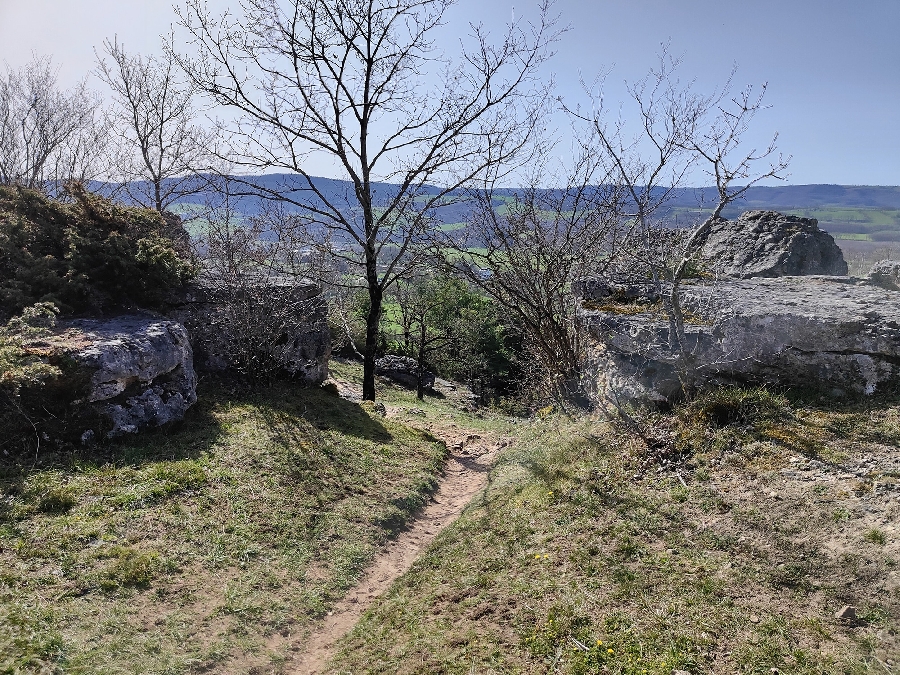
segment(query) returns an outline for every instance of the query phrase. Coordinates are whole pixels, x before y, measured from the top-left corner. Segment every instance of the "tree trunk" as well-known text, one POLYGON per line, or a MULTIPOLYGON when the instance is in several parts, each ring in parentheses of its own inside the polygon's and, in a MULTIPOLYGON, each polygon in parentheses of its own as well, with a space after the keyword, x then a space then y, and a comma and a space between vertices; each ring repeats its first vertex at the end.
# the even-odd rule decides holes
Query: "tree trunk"
POLYGON ((163 210, 162 206, 161 185, 161 180, 155 180, 154 183, 155 210, 161 214, 163 210))
POLYGON ((383 296, 382 290, 376 283, 374 287, 369 285, 370 308, 366 318, 366 341, 364 354, 363 391, 363 400, 375 401, 375 362, 377 354, 378 338, 383 296))
POLYGON ((420 345, 418 353, 417 366, 417 399, 421 402, 424 398, 424 381, 425 359, 425 349, 426 327, 423 319, 421 326, 420 339, 420 345))

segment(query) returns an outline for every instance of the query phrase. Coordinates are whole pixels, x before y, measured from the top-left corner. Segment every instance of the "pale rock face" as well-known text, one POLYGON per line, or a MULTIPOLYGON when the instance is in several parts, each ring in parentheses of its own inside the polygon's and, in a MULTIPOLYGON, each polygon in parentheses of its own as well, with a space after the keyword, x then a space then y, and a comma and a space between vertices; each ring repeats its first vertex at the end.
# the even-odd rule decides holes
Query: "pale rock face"
POLYGON ((734 221, 721 220, 714 224, 704 243, 701 255, 718 275, 742 278, 811 275, 847 275, 848 267, 841 250, 830 234, 819 229, 817 219, 786 215, 772 211, 747 211, 734 221))
POLYGON ((61 332, 50 341, 56 349, 64 353, 90 376, 86 401, 111 423, 106 436, 114 437, 182 419, 186 411, 196 400, 196 382, 192 351, 185 328, 179 323, 147 316, 129 315, 105 320, 85 319, 60 322, 61 332))
POLYGON ((868 278, 874 284, 892 290, 900 290, 900 261, 896 260, 883 260, 874 264, 868 278))
MULTIPOLYGON (((900 382, 900 292, 876 287, 862 280, 847 277, 799 276, 795 277, 739 279, 685 285, 680 296, 690 318, 685 327, 691 375, 701 389, 730 384, 768 384, 817 388, 838 396, 851 393, 867 395, 900 382)), ((578 318, 590 345, 588 372, 592 374, 597 395, 611 395, 622 400, 671 401, 679 397, 684 370, 669 342, 669 322, 658 308, 636 313, 591 310, 582 297, 578 318)))
MULTIPOLYGON (((410 357, 390 355, 377 359, 375 363, 376 373, 398 383, 408 387, 416 388, 418 380, 418 364, 416 360, 410 357)), ((427 389, 433 388, 435 383, 435 374, 426 370, 423 374, 423 386, 427 389)))

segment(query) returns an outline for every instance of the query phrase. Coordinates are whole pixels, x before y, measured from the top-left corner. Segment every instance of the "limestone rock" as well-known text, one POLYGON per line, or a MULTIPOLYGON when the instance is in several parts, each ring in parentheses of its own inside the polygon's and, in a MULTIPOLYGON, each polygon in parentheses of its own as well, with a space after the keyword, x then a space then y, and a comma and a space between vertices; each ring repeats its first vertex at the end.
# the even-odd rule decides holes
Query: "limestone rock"
MULTIPOLYGON (((127 315, 106 320, 84 319, 60 322, 58 334, 48 341, 55 352, 65 354, 85 375, 88 381, 84 403, 107 420, 106 436, 114 437, 182 419, 186 411, 196 400, 196 379, 191 348, 185 327, 176 322, 147 316, 127 315)), ((92 429, 81 434, 83 442, 88 443, 95 437, 92 429)))
POLYGON ((844 605, 839 611, 835 613, 835 618, 844 621, 853 622, 857 620, 857 610, 855 606, 849 605, 844 605))
POLYGON ((743 278, 812 275, 846 275, 849 269, 841 251, 831 235, 819 229, 817 219, 786 215, 772 211, 747 211, 734 221, 721 219, 713 226, 703 245, 702 255, 714 271, 721 275, 743 278))
MULTIPOLYGON (((418 380, 418 364, 416 360, 410 357, 389 355, 376 360, 375 365, 377 374, 410 388, 416 388, 418 380)), ((433 388, 435 383, 435 374, 426 370, 423 375, 423 384, 426 390, 433 388)))
POLYGON ((586 366, 597 395, 614 396, 620 400, 669 401, 679 398, 686 375, 700 389, 743 383, 817 388, 835 395, 868 394, 900 383, 900 292, 878 288, 849 277, 800 276, 771 279, 762 278, 690 284, 682 288, 681 299, 688 316, 685 327, 686 351, 681 355, 670 344, 670 323, 658 307, 635 313, 633 305, 625 305, 622 312, 594 309, 582 300, 578 320, 590 346, 586 366))
POLYGON ((211 371, 226 370, 235 366, 239 355, 248 340, 268 351, 283 372, 308 384, 320 384, 326 380, 331 349, 331 335, 327 320, 327 305, 320 295, 322 289, 311 280, 285 276, 268 276, 255 279, 243 278, 226 283, 212 278, 203 278, 191 283, 170 298, 168 315, 184 323, 190 335, 198 369, 211 371))
POLYGON ((896 260, 883 260, 874 264, 870 272, 869 277, 870 282, 881 287, 892 290, 900 290, 900 261, 896 260))
POLYGON ((596 303, 626 303, 647 304, 657 302, 660 298, 657 287, 651 280, 636 279, 627 275, 611 275, 607 277, 591 277, 575 280, 573 284, 573 293, 584 301, 588 301, 596 303))

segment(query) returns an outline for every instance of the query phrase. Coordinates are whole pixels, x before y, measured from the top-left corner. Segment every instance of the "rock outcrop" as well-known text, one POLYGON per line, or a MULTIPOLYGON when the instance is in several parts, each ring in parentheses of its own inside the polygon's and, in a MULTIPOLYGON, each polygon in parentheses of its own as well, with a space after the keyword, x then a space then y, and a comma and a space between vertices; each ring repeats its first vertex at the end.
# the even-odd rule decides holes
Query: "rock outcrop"
POLYGON ((900 384, 900 294, 850 277, 798 276, 769 279, 756 278, 684 285, 681 297, 689 318, 684 328, 687 349, 682 353, 671 347, 670 324, 661 304, 640 307, 633 304, 597 307, 597 300, 582 294, 578 319, 591 347, 587 365, 598 395, 614 396, 620 400, 671 401, 679 397, 686 377, 701 389, 728 384, 768 384, 814 388, 839 396, 847 394, 868 394, 900 384))
POLYGON ((307 384, 320 384, 327 378, 332 336, 327 321, 327 307, 319 286, 310 280, 283 276, 256 279, 242 279, 229 283, 207 278, 192 282, 170 299, 167 315, 183 323, 189 332, 198 369, 211 371, 226 370, 236 365, 244 351, 252 347, 266 351, 283 372, 307 384))
POLYGON ((575 280, 572 285, 574 295, 595 305, 601 305, 605 303, 632 304, 648 304, 657 302, 661 299, 658 285, 647 279, 638 279, 622 274, 614 274, 607 278, 597 277, 589 277, 575 280))
MULTIPOLYGON (((115 437, 182 419, 186 411, 196 400, 196 378, 193 366, 192 350, 185 327, 176 322, 147 316, 129 315, 106 320, 84 319, 59 322, 57 334, 46 341, 54 358, 66 357, 86 382, 82 399, 74 404, 86 406, 104 420, 102 429, 85 429, 82 438, 86 440, 98 435, 115 437)), ((70 364, 66 370, 74 370, 70 364)))
POLYGON ((874 264, 870 272, 869 277, 870 282, 878 286, 891 290, 900 290, 900 261, 896 260, 883 260, 874 264))
POLYGON ((819 229, 817 219, 786 215, 772 211, 747 211, 734 221, 723 219, 714 224, 704 243, 702 255, 716 274, 740 278, 812 275, 847 275, 848 267, 841 251, 831 235, 819 229))
MULTIPOLYGON (((418 364, 416 360, 410 357, 389 355, 376 360, 375 365, 377 374, 410 388, 416 388, 418 381, 418 364)), ((426 370, 423 374, 423 385, 425 389, 433 389, 435 382, 435 374, 426 370)))

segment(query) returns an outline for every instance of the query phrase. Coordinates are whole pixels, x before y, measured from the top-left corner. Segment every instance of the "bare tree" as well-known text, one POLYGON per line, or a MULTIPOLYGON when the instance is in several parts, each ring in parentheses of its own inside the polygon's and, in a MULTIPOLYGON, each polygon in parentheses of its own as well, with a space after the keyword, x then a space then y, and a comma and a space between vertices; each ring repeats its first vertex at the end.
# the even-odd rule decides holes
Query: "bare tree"
POLYGON ((536 70, 550 56, 549 46, 557 35, 547 0, 543 0, 537 24, 512 23, 495 46, 483 26, 473 25, 460 63, 453 65, 438 52, 431 39, 454 0, 245 0, 242 17, 212 15, 202 0, 188 0, 178 15, 197 57, 177 57, 196 88, 236 114, 227 153, 246 169, 288 171, 294 179, 276 182, 246 180, 246 192, 282 201, 298 209, 312 242, 360 271, 371 303, 366 323, 363 398, 375 398, 374 364, 385 289, 421 262, 419 246, 433 223, 436 210, 448 203, 463 185, 500 179, 534 142, 548 86, 536 86, 536 70), (350 190, 336 190, 308 173, 310 157, 327 158, 350 183, 350 190))
POLYGON ((179 200, 204 189, 206 182, 197 175, 197 171, 207 168, 208 148, 212 141, 211 133, 197 124, 196 91, 190 80, 185 78, 170 55, 161 58, 128 53, 120 42, 106 40, 103 49, 110 62, 97 55, 97 76, 111 88, 114 101, 111 111, 115 131, 120 141, 113 162, 114 179, 129 198, 139 205, 162 212, 179 200))
POLYGON ((580 334, 575 322, 575 304, 571 284, 580 277, 600 273, 618 260, 618 249, 624 242, 621 216, 617 209, 621 198, 619 186, 609 181, 609 174, 592 153, 583 153, 571 171, 560 180, 561 188, 539 188, 539 178, 533 178, 531 187, 512 191, 480 190, 471 192, 471 199, 478 205, 464 231, 444 234, 439 240, 449 266, 485 293, 516 318, 526 337, 526 346, 534 362, 542 391, 564 404, 581 398, 579 367, 583 355, 580 334))
POLYGON ((572 117, 588 124, 583 149, 589 153, 593 148, 620 185, 624 196, 623 215, 633 227, 632 246, 623 248, 619 267, 639 276, 652 275, 664 297, 669 324, 669 347, 675 356, 685 394, 693 388, 695 376, 691 347, 685 333, 685 315, 681 301, 682 282, 696 263, 711 228, 719 220, 724 209, 753 186, 766 179, 782 179, 789 160, 777 153, 777 134, 761 149, 746 147, 745 137, 758 113, 764 109, 765 84, 756 94, 751 86, 734 94, 732 87, 733 72, 723 87, 709 96, 695 93, 692 82, 683 86, 677 78, 678 61, 663 51, 658 64, 647 77, 627 88, 637 117, 636 131, 629 128, 619 112, 614 123, 609 123, 602 93, 594 94, 591 115, 567 108, 572 117), (672 236, 666 212, 667 204, 689 176, 704 175, 713 181, 716 197, 710 211, 684 236, 672 236))
POLYGON ((766 179, 783 179, 790 160, 777 153, 777 132, 762 150, 744 147, 743 139, 757 114, 764 108, 763 103, 766 88, 764 84, 757 94, 749 86, 732 97, 727 94, 717 101, 712 119, 694 119, 684 142, 684 148, 697 157, 706 174, 715 181, 717 199, 712 212, 685 238, 681 247, 673 257, 668 303, 671 315, 670 339, 674 336, 674 345, 679 355, 679 370, 683 375, 683 386, 688 394, 694 387, 694 366, 689 344, 685 337, 685 317, 680 298, 681 284, 692 262, 696 261, 711 229, 720 219, 725 208, 745 194, 748 189, 766 179))
POLYGON ((18 72, 7 68, 5 75, 0 75, 0 183, 19 185, 34 189, 51 190, 69 180, 85 181, 100 175, 105 168, 102 162, 102 140, 106 130, 106 123, 101 113, 99 99, 88 87, 85 79, 69 90, 60 90, 57 81, 57 72, 50 57, 35 57, 18 72))
POLYGON ((195 316, 187 325, 200 345, 208 346, 213 354, 199 353, 213 367, 229 367, 250 381, 263 382, 284 371, 296 375, 305 369, 303 352, 293 341, 301 333, 319 330, 323 320, 321 303, 311 299, 319 291, 301 277, 304 263, 298 255, 297 242, 292 239, 294 228, 284 226, 286 219, 277 207, 249 218, 242 217, 229 190, 229 180, 212 180, 210 189, 205 195, 205 209, 194 216, 204 226, 196 244, 201 253, 202 272, 198 280, 200 292, 215 300, 198 321, 195 316))

